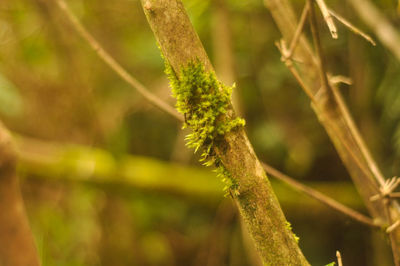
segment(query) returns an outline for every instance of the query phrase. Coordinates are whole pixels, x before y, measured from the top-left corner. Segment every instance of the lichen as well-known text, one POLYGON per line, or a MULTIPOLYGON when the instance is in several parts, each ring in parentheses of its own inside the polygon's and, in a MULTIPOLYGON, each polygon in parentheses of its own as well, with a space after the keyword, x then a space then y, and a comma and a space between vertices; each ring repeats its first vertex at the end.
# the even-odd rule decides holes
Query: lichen
POLYGON ((185 116, 183 128, 191 128, 191 133, 186 136, 186 143, 188 147, 194 148, 195 152, 202 148, 200 161, 207 166, 215 165, 218 176, 220 176, 225 184, 225 191, 231 190, 236 195, 238 192, 238 185, 229 172, 223 165, 221 161, 216 155, 213 148, 216 141, 229 132, 245 125, 245 120, 238 117, 232 117, 226 113, 230 108, 231 97, 232 91, 235 86, 230 87, 225 85, 218 80, 213 72, 206 71, 203 64, 196 60, 181 68, 178 76, 166 60, 166 69, 165 71, 169 78, 173 95, 176 99, 176 109, 185 116))

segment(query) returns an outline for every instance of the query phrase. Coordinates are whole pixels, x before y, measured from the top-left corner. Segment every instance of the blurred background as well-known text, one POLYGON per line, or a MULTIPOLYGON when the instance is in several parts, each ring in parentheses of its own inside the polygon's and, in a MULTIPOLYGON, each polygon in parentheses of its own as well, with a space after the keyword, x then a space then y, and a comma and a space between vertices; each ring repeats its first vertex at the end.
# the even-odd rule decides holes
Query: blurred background
MULTIPOLYGON (((197 155, 185 147, 184 137, 188 132, 182 131, 180 123, 151 105, 109 69, 77 34, 53 0, 6 0, 0 2, 0 118, 15 135, 21 157, 19 169, 23 194, 28 214, 43 265, 71 266, 90 265, 120 266, 125 265, 149 266, 260 265, 247 235, 242 229, 240 218, 230 199, 223 198, 222 183, 210 169, 202 168, 197 155)), ((262 0, 185 0, 184 4, 220 78, 229 85, 236 81, 234 101, 240 114, 247 120, 246 130, 259 158, 301 181, 362 212, 366 211, 331 143, 312 110, 308 99, 284 65, 274 44, 281 36, 262 0)), ((340 88, 368 145, 386 176, 390 177, 399 173, 400 149, 400 64, 379 43, 375 48, 339 24, 339 40, 332 40, 319 15, 329 72, 350 77, 354 84, 340 88)), ((390 247, 382 234, 356 222, 293 190, 270 177, 287 218, 300 238, 299 244, 312 265, 324 265, 336 260, 335 251, 341 250, 344 265, 392 265, 390 247)), ((79 19, 112 56, 153 92, 170 104, 174 103, 164 72, 164 64, 138 0, 69 0, 68 4, 79 19)), ((329 6, 364 30, 369 32, 345 1, 329 1, 329 6)), ((374 1, 390 20, 398 26, 400 22, 395 0, 374 1)), ((296 13, 300 14, 304 1, 292 0, 296 13)))

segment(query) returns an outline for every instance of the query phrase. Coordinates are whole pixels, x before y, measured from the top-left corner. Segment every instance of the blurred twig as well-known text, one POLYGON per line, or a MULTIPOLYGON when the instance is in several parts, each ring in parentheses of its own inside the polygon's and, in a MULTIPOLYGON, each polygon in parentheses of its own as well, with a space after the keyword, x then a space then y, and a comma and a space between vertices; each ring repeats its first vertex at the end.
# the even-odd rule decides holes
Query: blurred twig
POLYGON ((20 189, 18 177, 16 171, 17 156, 15 147, 10 134, 0 121, 0 211, 0 265, 24 266, 28 265, 33 266, 40 266, 39 258, 27 217, 20 189))
POLYGON ((287 184, 292 188, 298 191, 302 192, 337 211, 346 215, 357 221, 372 227, 379 227, 372 219, 352 209, 347 207, 331 198, 330 198, 323 194, 318 191, 304 185, 292 178, 286 175, 266 164, 262 164, 267 173, 282 181, 287 184))
POLYGON ((115 60, 97 41, 84 27, 77 18, 72 12, 67 5, 64 0, 55 0, 60 9, 66 16, 75 30, 90 46, 105 63, 111 68, 125 81, 134 88, 146 99, 155 106, 171 115, 176 118, 180 121, 184 121, 183 120, 182 116, 172 107, 160 99, 151 92, 142 84, 130 74, 118 63, 115 60))
POLYGON ((354 9, 365 23, 369 26, 379 39, 382 43, 385 46, 395 55, 398 60, 400 60, 400 35, 398 31, 382 13, 368 0, 349 0, 354 9))
POLYGON ((338 250, 336 253, 338 264, 338 266, 343 266, 343 264, 341 254, 338 250))

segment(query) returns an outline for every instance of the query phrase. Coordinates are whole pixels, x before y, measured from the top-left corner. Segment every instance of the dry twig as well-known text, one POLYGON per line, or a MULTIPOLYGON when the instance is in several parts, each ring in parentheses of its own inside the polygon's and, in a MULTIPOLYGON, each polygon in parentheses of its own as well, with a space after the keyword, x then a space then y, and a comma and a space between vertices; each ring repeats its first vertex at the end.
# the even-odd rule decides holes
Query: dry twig
POLYGON ((370 1, 366 0, 349 0, 354 9, 365 23, 372 29, 383 45, 385 45, 400 61, 400 35, 398 31, 389 21, 370 1))
POLYGON ((325 3, 324 0, 315 0, 317 3, 320 9, 324 19, 330 31, 332 38, 336 39, 338 38, 337 31, 335 24, 330 13, 328 8, 325 3))
POLYGON ((263 166, 266 172, 281 181, 282 181, 297 191, 302 192, 307 195, 315 199, 337 211, 344 214, 353 219, 366 225, 374 227, 379 227, 372 219, 354 210, 349 208, 329 197, 325 195, 320 192, 315 190, 296 181, 295 179, 288 176, 275 169, 269 165, 263 163, 263 166))
POLYGON ((332 10, 330 9, 328 9, 329 13, 345 26, 351 31, 356 34, 362 37, 372 44, 374 46, 376 46, 376 42, 367 34, 362 31, 347 20, 332 10))
POLYGON ((338 250, 336 253, 338 264, 338 266, 343 266, 341 254, 338 250))
POLYGON ((181 121, 183 121, 183 117, 172 107, 160 99, 155 95, 148 90, 147 88, 131 75, 118 63, 115 60, 97 41, 84 27, 77 18, 72 12, 67 5, 64 0, 56 0, 57 5, 61 9, 68 19, 73 27, 77 32, 90 46, 103 61, 112 69, 125 81, 139 92, 149 102, 155 106, 171 115, 181 121))

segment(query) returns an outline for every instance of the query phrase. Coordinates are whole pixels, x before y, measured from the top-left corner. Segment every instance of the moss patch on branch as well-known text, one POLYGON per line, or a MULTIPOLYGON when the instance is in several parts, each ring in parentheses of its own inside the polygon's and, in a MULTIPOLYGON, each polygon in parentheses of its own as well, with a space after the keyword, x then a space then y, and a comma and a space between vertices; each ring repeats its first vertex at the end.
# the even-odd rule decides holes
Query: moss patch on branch
POLYGON ((200 161, 203 161, 206 166, 214 165, 217 167, 216 171, 226 185, 226 192, 229 189, 235 193, 239 190, 237 183, 230 175, 214 152, 213 147, 217 139, 222 137, 229 132, 245 125, 245 120, 238 117, 233 117, 227 114, 231 104, 231 97, 232 91, 235 86, 230 87, 225 85, 218 81, 214 73, 205 71, 204 65, 197 61, 193 61, 181 69, 179 75, 176 74, 170 65, 166 61, 166 74, 168 75, 172 89, 173 95, 177 100, 176 105, 177 110, 185 116, 185 120, 183 128, 190 128, 192 132, 186 137, 188 147, 194 148, 196 153, 199 149, 203 149, 200 161))

